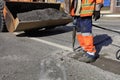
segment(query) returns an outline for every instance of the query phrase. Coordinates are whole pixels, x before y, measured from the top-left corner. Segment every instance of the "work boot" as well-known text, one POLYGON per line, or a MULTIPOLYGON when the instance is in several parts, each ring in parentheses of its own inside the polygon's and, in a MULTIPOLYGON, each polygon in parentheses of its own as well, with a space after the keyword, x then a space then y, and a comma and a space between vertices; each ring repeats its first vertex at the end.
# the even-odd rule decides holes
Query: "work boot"
POLYGON ((79 61, 82 62, 88 63, 95 62, 98 57, 95 55, 91 55, 87 53, 86 52, 83 56, 78 58, 79 61))
POLYGON ((77 59, 83 56, 86 52, 86 50, 85 52, 82 48, 81 50, 75 51, 69 56, 72 58, 77 59))

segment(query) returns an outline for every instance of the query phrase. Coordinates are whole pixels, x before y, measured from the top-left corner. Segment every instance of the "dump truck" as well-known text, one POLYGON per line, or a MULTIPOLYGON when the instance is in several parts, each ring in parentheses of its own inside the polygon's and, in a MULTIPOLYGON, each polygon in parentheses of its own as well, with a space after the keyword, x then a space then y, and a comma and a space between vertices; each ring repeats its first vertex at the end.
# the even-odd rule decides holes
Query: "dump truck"
POLYGON ((21 31, 29 32, 33 30, 36 30, 44 28, 49 29, 53 28, 60 25, 64 25, 67 24, 72 21, 72 18, 67 14, 60 10, 61 4, 62 3, 58 3, 54 0, 0 0, 0 32, 4 32, 6 31, 10 32, 21 31))

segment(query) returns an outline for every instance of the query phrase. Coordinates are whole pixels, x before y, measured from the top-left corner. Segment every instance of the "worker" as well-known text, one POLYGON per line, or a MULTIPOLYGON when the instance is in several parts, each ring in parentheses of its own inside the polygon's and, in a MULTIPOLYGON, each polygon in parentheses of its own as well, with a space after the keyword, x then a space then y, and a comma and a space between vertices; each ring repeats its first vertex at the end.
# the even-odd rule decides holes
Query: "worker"
POLYGON ((80 46, 82 49, 83 50, 82 53, 81 52, 81 50, 79 54, 84 54, 82 56, 78 58, 79 61, 88 63, 93 62, 99 57, 95 54, 96 52, 96 50, 94 44, 92 30, 92 15, 93 17, 95 20, 95 21, 99 19, 100 17, 100 11, 103 5, 103 0, 73 0, 71 6, 70 13, 72 17, 73 15, 75 22, 75 23, 77 27, 77 32, 76 36, 80 46))

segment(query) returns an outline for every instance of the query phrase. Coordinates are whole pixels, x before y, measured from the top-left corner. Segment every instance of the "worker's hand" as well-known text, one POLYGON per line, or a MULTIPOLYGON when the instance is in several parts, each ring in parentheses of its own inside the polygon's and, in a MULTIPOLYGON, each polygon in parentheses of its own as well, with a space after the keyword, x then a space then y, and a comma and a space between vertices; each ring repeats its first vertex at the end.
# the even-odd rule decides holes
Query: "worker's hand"
POLYGON ((94 13, 93 14, 93 19, 95 19, 95 21, 99 19, 100 17, 100 11, 103 6, 103 4, 96 4, 94 13))
POLYGON ((77 23, 77 17, 75 17, 77 16, 73 17, 73 25, 75 25, 76 27, 77 23))
POLYGON ((93 19, 95 19, 95 21, 99 19, 100 17, 100 11, 94 11, 93 15, 93 19))

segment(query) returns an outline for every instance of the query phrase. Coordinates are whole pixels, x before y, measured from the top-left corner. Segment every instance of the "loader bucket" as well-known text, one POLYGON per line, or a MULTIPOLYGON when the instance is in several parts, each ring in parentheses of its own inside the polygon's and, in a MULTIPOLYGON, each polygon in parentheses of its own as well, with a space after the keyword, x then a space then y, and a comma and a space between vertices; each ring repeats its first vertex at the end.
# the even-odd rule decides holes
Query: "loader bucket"
POLYGON ((72 21, 72 19, 70 17, 68 18, 65 17, 57 19, 51 19, 53 18, 46 20, 34 20, 36 19, 32 20, 34 19, 28 20, 20 20, 21 17, 18 17, 17 14, 25 13, 31 11, 37 10, 41 10, 49 8, 51 8, 59 10, 60 8, 60 3, 48 3, 32 2, 6 2, 4 9, 3 13, 4 12, 5 23, 7 28, 9 32, 20 31, 24 31, 26 30, 38 28, 49 27, 60 25, 66 24, 72 21))

